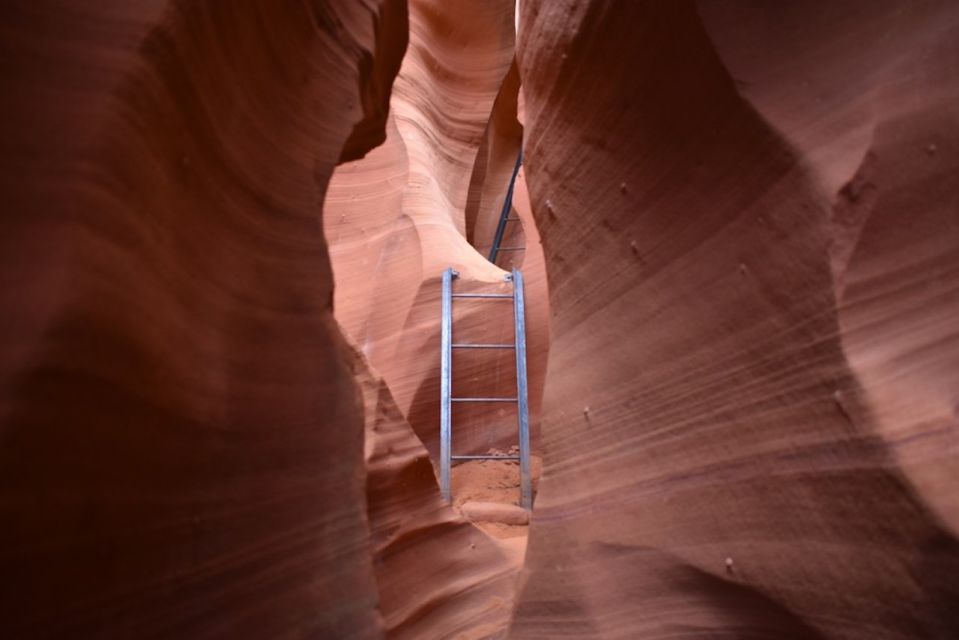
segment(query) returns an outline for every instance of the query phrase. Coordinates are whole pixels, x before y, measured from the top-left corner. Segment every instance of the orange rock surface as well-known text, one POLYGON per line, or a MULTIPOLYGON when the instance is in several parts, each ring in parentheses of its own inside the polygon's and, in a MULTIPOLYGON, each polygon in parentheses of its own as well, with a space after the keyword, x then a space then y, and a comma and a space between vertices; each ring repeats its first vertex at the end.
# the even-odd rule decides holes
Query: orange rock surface
POLYGON ((13 2, 3 5, 0 122, 0 190, 4 203, 0 239, 0 634, 6 638, 380 637, 381 633, 364 502, 361 405, 331 312, 332 282, 323 234, 317 216, 327 181, 339 159, 358 157, 382 136, 386 97, 407 43, 404 1, 334 0, 295 3, 138 2, 13 2))
MULTIPOLYGON (((386 381, 399 407, 435 458, 439 447, 439 372, 440 280, 443 270, 453 266, 461 275, 454 283, 455 291, 512 292, 503 279, 505 272, 485 260, 519 146, 521 128, 515 117, 518 85, 513 67, 514 7, 512 0, 482 1, 416 0, 410 4, 410 46, 395 85, 386 143, 361 160, 338 167, 327 192, 324 220, 336 281, 335 314, 343 328, 386 381), (473 177, 479 161, 498 170, 488 182, 473 177), (467 225, 482 223, 485 240, 468 241, 467 225), (468 200, 475 203, 467 222, 468 200)), ((515 230, 506 240, 529 247, 522 262, 528 305, 528 367, 533 435, 536 440, 548 341, 546 282, 537 234, 515 236, 515 230)), ((484 453, 489 448, 517 443, 515 408, 501 405, 458 405, 454 411, 454 447, 457 454, 484 453)), ((515 363, 511 351, 461 351, 454 354, 454 395, 515 396, 515 363)), ((510 303, 461 300, 454 303, 454 342, 513 343, 513 317, 510 303)), ((518 213, 532 226, 531 212, 517 193, 518 213)))
POLYGON ((388 638, 422 638, 483 637, 503 631, 507 625, 520 557, 462 518, 441 499, 428 453, 397 407, 384 380, 370 366, 356 349, 352 350, 353 371, 363 393, 366 419, 365 452, 371 552, 379 597, 378 606, 388 638))
POLYGON ((940 3, 763 3, 555 2, 523 1, 518 58, 526 101, 527 179, 549 274, 552 334, 543 421, 544 471, 530 533, 524 579, 510 638, 606 637, 945 638, 958 633, 956 565, 956 366, 959 235, 958 194, 959 10, 940 3))
MULTIPOLYGON (((0 96, 0 470, 0 638, 712 638, 890 640, 959 638, 959 30, 959 4, 931 0, 738 0, 520 0, 491 0, 316 0, 276 2, 14 0, 2 7, 0 96), (516 464, 478 460, 453 468, 453 505, 440 498, 434 468, 438 449, 440 276, 455 267, 457 291, 507 292, 506 269, 515 264, 525 274, 536 501, 528 528, 516 506, 516 464), (523 249, 486 260, 519 150, 524 153, 503 246, 523 249)), ((516 441, 515 413, 496 405, 456 409, 455 452, 507 451, 516 441)), ((456 395, 507 395, 515 390, 513 353, 462 352, 453 360, 456 395)), ((455 342, 511 342, 513 326, 509 303, 456 301, 455 342)))
POLYGON ((720 53, 743 85, 742 94, 784 138, 801 152, 814 179, 830 204, 829 246, 843 350, 861 386, 873 428, 890 447, 898 465, 927 504, 955 531, 959 531, 959 288, 959 185, 954 178, 959 158, 959 88, 956 81, 959 70, 959 10, 934 3, 851 2, 819 17, 800 6, 788 11, 778 24, 768 20, 744 39, 737 27, 744 18, 735 11, 703 11, 720 53), (788 88, 781 79, 793 73, 801 40, 783 36, 790 29, 814 34, 823 45, 804 51, 805 65, 821 67, 818 73, 807 72, 799 88, 788 88), (851 50, 831 65, 818 65, 831 43, 842 43, 851 50), (770 50, 764 65, 755 64, 757 50, 770 50))

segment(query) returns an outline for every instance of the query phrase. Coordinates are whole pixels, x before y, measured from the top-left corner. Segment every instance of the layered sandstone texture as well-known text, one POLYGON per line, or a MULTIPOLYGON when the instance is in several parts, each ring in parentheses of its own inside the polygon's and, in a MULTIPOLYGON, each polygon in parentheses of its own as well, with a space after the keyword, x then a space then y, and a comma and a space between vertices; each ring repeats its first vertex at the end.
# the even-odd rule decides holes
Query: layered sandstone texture
POLYGON ((329 0, 289 3, 154 1, 102 2, 5 2, 0 30, 3 213, 0 234, 0 631, 3 637, 201 638, 376 637, 382 635, 366 517, 362 405, 331 310, 332 278, 318 211, 336 162, 358 158, 383 139, 390 87, 407 45, 406 5, 396 0, 329 0))
MULTIPOLYGON (((0 224, 0 628, 2 637, 239 638, 782 638, 886 640, 959 637, 959 181, 959 11, 954 3, 926 0, 672 1, 522 0, 517 41, 512 0, 410 0, 347 0, 276 3, 145 0, 106 3, 6 2, 0 33, 0 189, 6 209, 0 224), (452 265, 460 291, 509 292, 501 266, 521 265, 528 283, 531 402, 542 423, 543 469, 522 573, 523 513, 494 504, 515 488, 508 462, 472 463, 454 469, 454 508, 441 503, 429 459, 438 447, 439 276, 452 265), (505 245, 526 247, 492 265, 485 258, 520 146, 525 153, 505 245)), ((493 407, 453 416, 458 453, 512 446, 516 416, 493 407)), ((504 395, 514 388, 512 354, 456 356, 456 393, 504 395)), ((509 303, 457 305, 455 340, 508 343, 513 335, 509 303)))
MULTIPOLYGON (((515 14, 513 0, 415 0, 410 3, 410 45, 394 86, 385 143, 362 159, 337 168, 327 192, 324 219, 336 283, 334 309, 337 320, 389 386, 398 407, 435 458, 439 447, 439 370, 441 274, 449 266, 460 274, 453 287, 458 292, 510 293, 513 287, 503 279, 507 272, 485 260, 521 143, 522 127, 516 119, 519 83, 514 57, 515 14), (473 238, 481 224, 484 236, 473 238)), ((535 440, 549 343, 545 273, 537 234, 522 234, 524 226, 534 227, 528 205, 513 212, 527 223, 514 223, 508 242, 526 247, 521 265, 526 281, 529 395, 535 440)), ((455 454, 473 454, 517 444, 516 407, 502 404, 457 404, 453 416, 455 454)), ((458 350, 454 353, 453 388, 456 396, 512 396, 516 394, 515 365, 512 350, 458 350)), ((453 342, 513 343, 513 310, 509 301, 454 300, 453 342)), ((524 187, 520 185, 516 202, 523 201, 524 187)))
MULTIPOLYGON (((352 348, 350 361, 365 401, 365 459, 368 473, 366 490, 370 532, 370 548, 379 596, 378 606, 388 638, 484 638, 502 634, 507 625, 517 575, 522 559, 522 547, 489 537, 469 521, 477 519, 467 512, 468 520, 441 499, 428 452, 398 408, 384 379, 375 371, 357 349, 352 348)), ((514 529, 521 525, 514 510, 527 514, 522 508, 502 503, 500 513, 484 514, 499 523, 508 518, 514 529)))
POLYGON ((552 337, 543 413, 544 469, 510 638, 959 638, 957 457, 959 384, 959 6, 942 2, 561 2, 529 0, 520 5, 519 67, 526 103, 527 179, 549 277, 552 337))

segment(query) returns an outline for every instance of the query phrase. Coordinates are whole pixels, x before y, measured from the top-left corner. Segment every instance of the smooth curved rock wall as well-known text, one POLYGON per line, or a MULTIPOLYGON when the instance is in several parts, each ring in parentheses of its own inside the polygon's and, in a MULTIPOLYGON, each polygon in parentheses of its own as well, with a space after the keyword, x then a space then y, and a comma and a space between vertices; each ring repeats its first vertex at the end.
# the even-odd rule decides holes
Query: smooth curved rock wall
POLYGON ((944 638, 959 634, 956 591, 954 367, 956 222, 956 110, 959 11, 944 3, 765 3, 522 2, 519 56, 526 106, 528 181, 549 275, 552 337, 543 416, 544 469, 511 638, 683 636, 809 638, 944 638))
MULTIPOLYGON (((439 447, 439 375, 440 279, 443 270, 451 265, 461 274, 453 286, 458 291, 510 292, 502 271, 467 241, 470 191, 483 195, 486 210, 500 212, 521 131, 515 117, 517 84, 513 65, 514 3, 506 0, 480 3, 419 0, 410 4, 411 44, 396 82, 386 143, 360 161, 344 164, 336 170, 327 195, 324 222, 336 278, 335 311, 338 321, 389 386, 399 408, 435 458, 439 447), (477 166, 487 167, 487 148, 495 148, 497 161, 505 159, 509 170, 490 173, 485 180, 473 180, 477 166)), ((537 238, 532 234, 524 271, 527 280, 530 405, 536 436, 548 342, 546 286, 537 238)), ((457 405, 454 410, 455 451, 459 454, 480 453, 517 443, 515 408, 503 405, 457 405)), ((509 396, 515 394, 515 366, 512 351, 457 351, 454 355, 454 390, 456 395, 509 396)), ((455 301, 454 342, 512 343, 513 315, 508 302, 455 301)))
POLYGON ((956 80, 959 69, 959 17, 955 8, 942 3, 852 2, 815 12, 816 4, 798 3, 776 16, 758 2, 727 11, 714 4, 704 4, 702 14, 719 52, 741 84, 741 93, 785 139, 800 150, 831 207, 830 250, 844 352, 862 386, 873 418, 872 426, 881 434, 914 487, 953 531, 959 530, 959 344, 959 185, 953 178, 959 159, 959 87, 956 80), (844 56, 834 55, 841 42, 844 56), (759 64, 758 50, 767 52, 759 64), (799 75, 799 83, 785 80, 799 75))
POLYGON ((508 622, 519 563, 481 531, 442 501, 428 453, 396 405, 383 378, 376 373, 357 350, 352 349, 353 371, 365 398, 365 456, 368 472, 366 489, 370 526, 370 544, 379 596, 378 607, 388 638, 420 638, 489 637, 503 632, 508 622))
POLYGON ((0 569, 0 628, 4 637, 377 637, 381 635, 365 511, 361 400, 342 354, 342 339, 331 313, 332 281, 322 230, 316 215, 337 159, 359 157, 382 135, 385 99, 406 43, 405 2, 338 0, 291 3, 142 1, 113 3, 7 2, 2 32, 0 189, 5 205, 0 242, 0 569))

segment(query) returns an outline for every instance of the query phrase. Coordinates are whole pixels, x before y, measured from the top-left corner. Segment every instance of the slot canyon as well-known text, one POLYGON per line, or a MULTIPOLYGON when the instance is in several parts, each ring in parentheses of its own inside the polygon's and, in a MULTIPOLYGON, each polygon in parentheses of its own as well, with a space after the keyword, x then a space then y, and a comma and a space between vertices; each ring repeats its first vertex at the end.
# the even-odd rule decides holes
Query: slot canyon
POLYGON ((954 640, 959 637, 959 3, 944 0, 254 0, 8 0, 0 24, 0 194, 0 638, 210 638, 954 640), (445 270, 455 269, 452 340, 492 348, 454 349, 450 374, 445 371, 445 270), (467 457, 451 467, 451 500, 442 493, 443 425, 452 422, 452 452, 467 457), (447 374, 455 393, 517 402, 459 403, 441 415, 447 374), (528 468, 535 502, 528 511, 519 499, 528 468), (525 289, 525 333, 513 312, 525 289))

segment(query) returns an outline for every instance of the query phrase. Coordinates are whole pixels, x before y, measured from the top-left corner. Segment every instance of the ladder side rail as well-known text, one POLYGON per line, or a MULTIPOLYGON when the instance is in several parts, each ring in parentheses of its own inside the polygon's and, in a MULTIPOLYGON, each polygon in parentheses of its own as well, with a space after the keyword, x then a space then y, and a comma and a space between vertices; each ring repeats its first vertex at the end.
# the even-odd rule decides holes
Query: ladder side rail
POLYGON ((452 268, 448 268, 443 272, 442 283, 441 322, 441 422, 440 481, 442 498, 447 502, 451 502, 451 486, 450 482, 452 460, 451 456, 452 358, 452 281, 455 273, 452 268))
POLYGON ((526 365, 525 299, 522 273, 514 268, 512 272, 514 294, 515 346, 517 389, 520 467, 521 483, 521 505, 527 510, 532 510, 532 494, 529 425, 527 372, 526 365))

